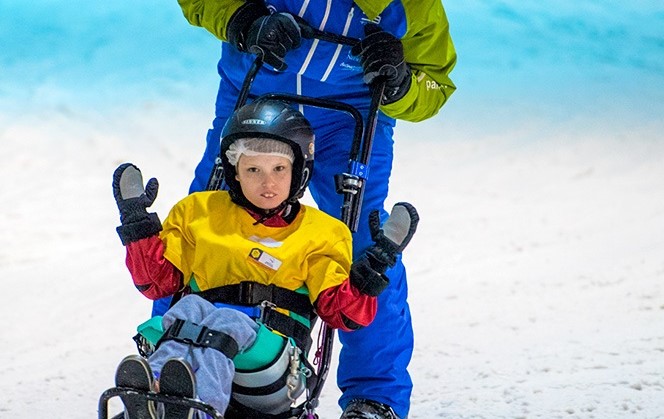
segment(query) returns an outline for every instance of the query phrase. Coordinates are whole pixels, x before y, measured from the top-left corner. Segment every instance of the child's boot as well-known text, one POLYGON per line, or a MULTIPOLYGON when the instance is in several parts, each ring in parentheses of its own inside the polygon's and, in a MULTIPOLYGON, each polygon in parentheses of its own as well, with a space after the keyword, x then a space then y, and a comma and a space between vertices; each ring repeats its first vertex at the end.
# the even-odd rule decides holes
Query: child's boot
MULTIPOLYGON (((183 358, 175 358, 167 361, 162 368, 159 380, 159 393, 182 398, 196 398, 196 387, 195 376, 188 363, 183 358)), ((186 406, 170 403, 164 403, 164 414, 162 419, 193 419, 195 410, 191 409, 186 406)))
MULTIPOLYGON (((116 370, 115 381, 116 387, 128 387, 133 389, 149 391, 153 389, 153 375, 149 364, 144 358, 138 355, 129 355, 123 359, 116 370)), ((124 415, 125 419, 157 419, 156 412, 155 403, 140 395, 127 394, 120 397, 125 407, 125 411, 124 415)))

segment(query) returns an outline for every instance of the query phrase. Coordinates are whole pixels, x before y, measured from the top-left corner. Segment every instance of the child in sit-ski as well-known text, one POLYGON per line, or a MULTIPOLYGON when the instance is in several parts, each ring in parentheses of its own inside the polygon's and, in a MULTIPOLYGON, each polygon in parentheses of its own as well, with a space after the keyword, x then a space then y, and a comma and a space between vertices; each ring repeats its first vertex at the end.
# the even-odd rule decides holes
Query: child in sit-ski
MULTIPOLYGON (((162 318, 164 333, 149 360, 134 354, 123 359, 116 372, 116 385, 188 397, 196 397, 224 413, 230 407, 239 412, 274 414, 287 411, 306 386, 307 364, 305 355, 310 346, 310 326, 316 316, 335 328, 350 331, 369 325, 376 314, 376 298, 389 282, 384 273, 411 239, 419 219, 414 208, 406 203, 397 204, 382 229, 376 213, 369 219, 375 242, 359 260, 352 264, 351 233, 345 224, 323 212, 299 203, 312 175, 314 159, 314 133, 303 115, 282 101, 259 100, 240 108, 224 126, 221 155, 228 192, 219 190, 193 193, 176 204, 162 225, 156 214, 146 212, 157 196, 158 183, 153 177, 144 188, 140 170, 130 163, 121 164, 114 173, 113 188, 122 221, 117 230, 127 250, 126 263, 137 289, 152 300, 184 291, 184 295, 162 318)), ((167 403, 159 409, 144 397, 129 394, 121 396, 127 419, 157 418, 157 410, 166 419, 193 418, 193 408, 167 403)))

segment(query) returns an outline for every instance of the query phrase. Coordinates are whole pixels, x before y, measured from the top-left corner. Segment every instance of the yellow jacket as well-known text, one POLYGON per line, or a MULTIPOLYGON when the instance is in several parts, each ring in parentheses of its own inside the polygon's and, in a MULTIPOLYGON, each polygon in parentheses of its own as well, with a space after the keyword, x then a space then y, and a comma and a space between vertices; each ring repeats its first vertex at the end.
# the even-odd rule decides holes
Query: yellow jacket
POLYGON ((185 285, 189 285, 195 290, 203 290, 250 280, 263 284, 273 284, 293 291, 306 285, 312 303, 316 300, 320 292, 343 283, 349 276, 352 258, 351 235, 347 225, 315 208, 303 205, 294 221, 285 227, 269 227, 262 224, 255 224, 255 219, 243 208, 231 202, 229 195, 226 191, 197 192, 187 196, 175 205, 164 222, 160 236, 165 246, 164 256, 183 274, 185 285))

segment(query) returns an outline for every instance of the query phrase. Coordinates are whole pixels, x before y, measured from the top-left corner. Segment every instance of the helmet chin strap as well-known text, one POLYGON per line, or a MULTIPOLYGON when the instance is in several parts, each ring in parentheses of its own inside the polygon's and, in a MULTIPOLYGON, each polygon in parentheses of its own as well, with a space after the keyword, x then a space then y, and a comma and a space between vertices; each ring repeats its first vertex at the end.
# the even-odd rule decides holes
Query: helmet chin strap
POLYGON ((276 207, 272 209, 268 210, 261 210, 261 217, 257 221, 252 224, 257 225, 263 223, 267 220, 278 214, 282 211, 288 206, 290 205, 289 200, 286 200, 276 207))

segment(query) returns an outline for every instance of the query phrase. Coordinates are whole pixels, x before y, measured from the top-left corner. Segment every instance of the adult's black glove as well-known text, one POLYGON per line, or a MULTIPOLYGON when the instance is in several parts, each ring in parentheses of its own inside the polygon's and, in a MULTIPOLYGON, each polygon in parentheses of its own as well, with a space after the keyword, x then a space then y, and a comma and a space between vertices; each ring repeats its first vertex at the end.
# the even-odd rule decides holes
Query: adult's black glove
POLYGON ((419 216, 416 210, 410 203, 401 202, 394 205, 388 219, 381 229, 379 213, 376 209, 369 214, 369 227, 374 244, 369 247, 361 258, 352 265, 350 275, 350 283, 362 293, 373 296, 378 296, 389 284, 389 280, 385 274, 386 269, 395 265, 397 256, 407 246, 415 232, 419 221, 419 216))
POLYGON ((265 5, 261 3, 247 2, 236 11, 230 20, 227 29, 227 37, 230 43, 234 44, 240 51, 252 53, 261 56, 264 62, 281 71, 286 69, 285 56, 288 51, 299 47, 302 38, 300 27, 293 16, 288 13, 280 13, 270 14, 265 5))
POLYGON ((372 23, 367 23, 364 28, 365 36, 360 43, 352 47, 352 54, 359 55, 364 72, 364 83, 371 84, 377 76, 385 76, 385 86, 381 103, 385 105, 395 102, 403 97, 409 89, 411 84, 411 72, 410 67, 405 61, 403 46, 400 40, 391 34, 383 30, 379 25, 372 23))
POLYGON ((113 192, 120 214, 121 226, 116 228, 123 245, 153 236, 162 230, 162 225, 156 213, 148 213, 147 208, 151 206, 156 198, 158 191, 158 181, 154 178, 150 179, 144 189, 142 175, 136 166, 130 163, 124 163, 117 168, 113 175, 113 192))

